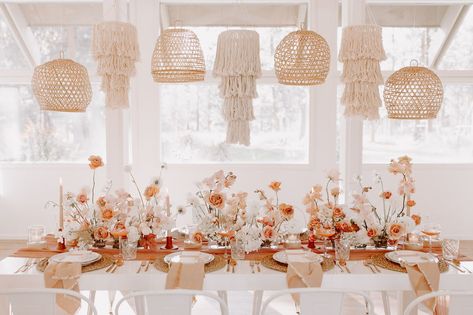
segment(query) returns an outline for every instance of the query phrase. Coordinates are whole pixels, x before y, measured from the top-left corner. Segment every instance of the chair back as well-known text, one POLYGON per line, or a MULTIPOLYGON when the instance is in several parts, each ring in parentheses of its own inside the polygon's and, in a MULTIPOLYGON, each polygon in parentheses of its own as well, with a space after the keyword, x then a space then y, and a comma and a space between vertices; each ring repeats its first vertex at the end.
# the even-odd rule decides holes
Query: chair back
POLYGON ((150 291, 135 292, 124 296, 117 304, 115 308, 115 315, 123 315, 126 313, 120 313, 120 309, 123 303, 128 300, 133 298, 138 300, 143 299, 144 305, 144 314, 139 315, 158 315, 162 314, 185 315, 191 314, 194 297, 200 296, 204 296, 213 300, 219 304, 219 308, 222 315, 228 315, 229 312, 227 304, 221 298, 216 295, 202 291, 190 290, 182 290, 178 289, 176 290, 150 291))
POLYGON ((54 315, 59 314, 64 314, 64 312, 60 310, 56 304, 56 295, 60 294, 81 300, 86 302, 93 315, 98 315, 98 312, 92 302, 86 297, 72 290, 60 289, 51 289, 46 288, 42 289, 16 289, 0 291, 0 297, 10 309, 10 313, 6 314, 21 315, 37 315, 37 313, 54 315))
POLYGON ((270 304, 275 300, 283 296, 298 294, 300 298, 300 315, 338 315, 342 314, 343 308, 343 301, 346 294, 351 294, 363 297, 368 308, 368 315, 374 315, 374 306, 372 301, 369 296, 362 292, 354 291, 338 290, 315 288, 297 288, 295 289, 289 289, 277 292, 269 297, 264 303, 261 310, 261 315, 269 314, 270 304))
POLYGON ((473 291, 434 291, 436 292, 429 293, 416 298, 407 306, 404 312, 404 315, 409 315, 418 310, 418 307, 422 302, 431 298, 446 297, 448 306, 448 312, 445 312, 445 315, 460 315, 473 314, 473 291))

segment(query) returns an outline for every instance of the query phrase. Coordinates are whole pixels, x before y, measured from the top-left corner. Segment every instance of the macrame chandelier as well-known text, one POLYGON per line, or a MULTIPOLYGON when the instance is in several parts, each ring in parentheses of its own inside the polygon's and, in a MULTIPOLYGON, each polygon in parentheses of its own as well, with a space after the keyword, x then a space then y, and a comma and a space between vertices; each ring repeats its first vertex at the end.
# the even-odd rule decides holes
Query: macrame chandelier
POLYGON ((224 100, 223 113, 228 125, 227 130, 226 142, 232 144, 237 144, 250 145, 250 130, 249 121, 254 120, 253 105, 253 98, 257 98, 256 79, 261 76, 261 71, 259 37, 257 32, 249 30, 228 30, 220 34, 218 38, 217 49, 213 72, 214 76, 221 77, 221 82, 219 87, 220 95, 224 100))
POLYGON ((92 97, 92 92, 87 69, 80 64, 68 59, 62 59, 62 55, 61 58, 47 62, 35 68, 32 79, 32 86, 33 92, 40 106, 41 110, 65 112, 84 112, 91 101, 92 97))
POLYGON ((129 96, 128 98, 130 76, 135 73, 135 63, 139 57, 139 49, 136 28, 130 23, 115 21, 107 21, 95 25, 94 28, 92 46, 93 55, 98 64, 97 72, 102 78, 102 83, 101 87, 106 96, 106 106, 110 108, 128 108, 129 104, 129 96))
POLYGON ((388 118, 395 119, 431 119, 436 118, 441 106, 443 99, 443 87, 440 78, 432 71, 424 67, 419 67, 416 60, 414 66, 411 61, 411 66, 402 68, 391 75, 386 81, 384 91, 384 101, 388 114, 388 118))
POLYGON ((383 84, 383 80, 380 68, 380 61, 385 60, 386 56, 382 43, 382 28, 377 25, 356 25, 343 28, 341 46, 338 59, 343 65, 342 82, 346 85, 340 102, 345 106, 345 110, 344 114, 346 117, 359 116, 369 120, 379 119, 379 108, 382 104, 378 86, 383 84))
POLYGON ((305 86, 310 85, 318 85, 324 83, 329 71, 330 63, 330 49, 325 39, 321 36, 313 31, 302 29, 290 33, 281 40, 276 49, 274 58, 275 62, 275 71, 279 83, 287 85, 305 86))
POLYGON ((186 82, 203 81, 205 74, 205 63, 203 53, 198 39, 194 32, 181 28, 172 28, 164 30, 158 39, 153 52, 151 64, 151 72, 155 82, 164 83, 186 82))

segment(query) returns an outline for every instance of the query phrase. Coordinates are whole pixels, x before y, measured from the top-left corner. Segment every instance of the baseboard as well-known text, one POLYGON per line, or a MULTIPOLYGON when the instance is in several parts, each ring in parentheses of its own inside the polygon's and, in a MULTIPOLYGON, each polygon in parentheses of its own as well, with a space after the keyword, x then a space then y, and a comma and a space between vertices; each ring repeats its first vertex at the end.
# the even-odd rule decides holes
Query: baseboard
POLYGON ((28 238, 27 235, 14 235, 4 234, 0 234, 0 241, 24 241, 26 242, 28 238))

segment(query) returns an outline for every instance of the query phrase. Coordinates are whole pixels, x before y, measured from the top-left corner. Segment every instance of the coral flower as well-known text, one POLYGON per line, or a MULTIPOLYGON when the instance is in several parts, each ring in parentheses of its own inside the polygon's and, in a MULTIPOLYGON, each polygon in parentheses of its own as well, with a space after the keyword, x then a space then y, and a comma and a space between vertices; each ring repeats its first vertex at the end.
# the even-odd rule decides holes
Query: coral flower
POLYGON ((408 200, 406 204, 408 205, 406 206, 413 207, 417 204, 416 203, 415 200, 411 200, 413 199, 409 200, 408 200))
POLYGON ((378 233, 376 229, 372 228, 369 228, 367 231, 367 235, 369 238, 373 238, 373 237, 377 236, 378 233))
POLYGON ((403 226, 400 224, 396 223, 392 223, 392 224, 388 226, 388 235, 389 235, 391 239, 398 239, 403 235, 404 231, 403 226))
POLYGON ((294 214, 294 210, 293 206, 285 203, 281 203, 279 206, 279 209, 282 215, 285 219, 290 219, 292 218, 294 214))
POLYGON ((340 218, 346 217, 345 216, 345 215, 342 208, 338 207, 335 207, 333 211, 333 217, 340 218))
POLYGON ((202 243, 203 241, 203 233, 199 231, 192 233, 192 241, 196 243, 202 243))
POLYGON ((273 227, 269 226, 265 226, 263 230, 263 234, 264 238, 265 239, 269 240, 273 238, 274 234, 274 232, 273 227))
POLYGON ((86 193, 82 192, 83 193, 78 194, 76 198, 77 202, 81 203, 82 204, 86 204, 89 199, 86 193))
POLYGON ((101 208, 105 207, 106 205, 106 201, 104 197, 102 196, 103 197, 99 197, 96 202, 97 205, 101 208))
POLYGON ((269 186, 272 190, 277 192, 278 191, 281 189, 281 182, 275 181, 274 181, 270 183, 269 186))
POLYGON ((104 240, 108 238, 109 236, 109 232, 107 228, 103 226, 100 226, 94 231, 94 235, 95 239, 102 240, 104 240))
POLYGON ((420 225, 421 223, 421 217, 419 215, 413 214, 411 217, 415 223, 415 225, 420 225))
POLYGON ((382 192, 380 196, 382 198, 387 200, 391 198, 392 194, 390 191, 384 191, 386 192, 382 192))
POLYGON ((101 157, 99 156, 92 155, 88 158, 89 162, 89 167, 94 170, 100 167, 104 166, 104 164, 101 157))
POLYGON ((102 211, 102 218, 105 220, 109 220, 113 218, 114 214, 113 210, 111 208, 107 208, 102 211))
POLYGON ((159 188, 157 185, 153 184, 152 184, 145 188, 144 195, 147 200, 149 200, 154 197, 159 193, 159 188))

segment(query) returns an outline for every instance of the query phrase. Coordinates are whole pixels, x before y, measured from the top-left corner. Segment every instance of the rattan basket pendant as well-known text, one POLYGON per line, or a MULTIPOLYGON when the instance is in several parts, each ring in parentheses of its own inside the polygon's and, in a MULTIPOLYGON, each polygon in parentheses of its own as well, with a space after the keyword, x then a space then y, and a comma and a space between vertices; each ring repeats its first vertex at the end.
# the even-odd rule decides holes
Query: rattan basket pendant
POLYGON ((402 68, 391 75, 386 81, 383 96, 389 119, 431 119, 436 118, 441 106, 443 99, 443 87, 440 78, 432 71, 424 67, 421 67, 411 62, 411 66, 402 68))
POLYGON ((62 59, 62 58, 47 62, 35 68, 32 79, 32 84, 33 92, 40 106, 41 110, 65 112, 84 112, 90 103, 92 98, 92 91, 87 70, 84 66, 69 59, 62 59))
POLYGON ((289 33, 286 37, 285 36, 278 45, 275 52, 275 71, 279 83, 287 85, 305 86, 310 85, 318 85, 324 83, 329 71, 330 63, 330 49, 328 44, 324 38, 313 31, 303 29, 289 33))
POLYGON ((205 72, 205 63, 203 53, 198 39, 194 32, 181 28, 171 28, 163 31, 158 39, 154 49, 151 64, 151 72, 155 82, 164 83, 191 82, 204 80, 205 72))

